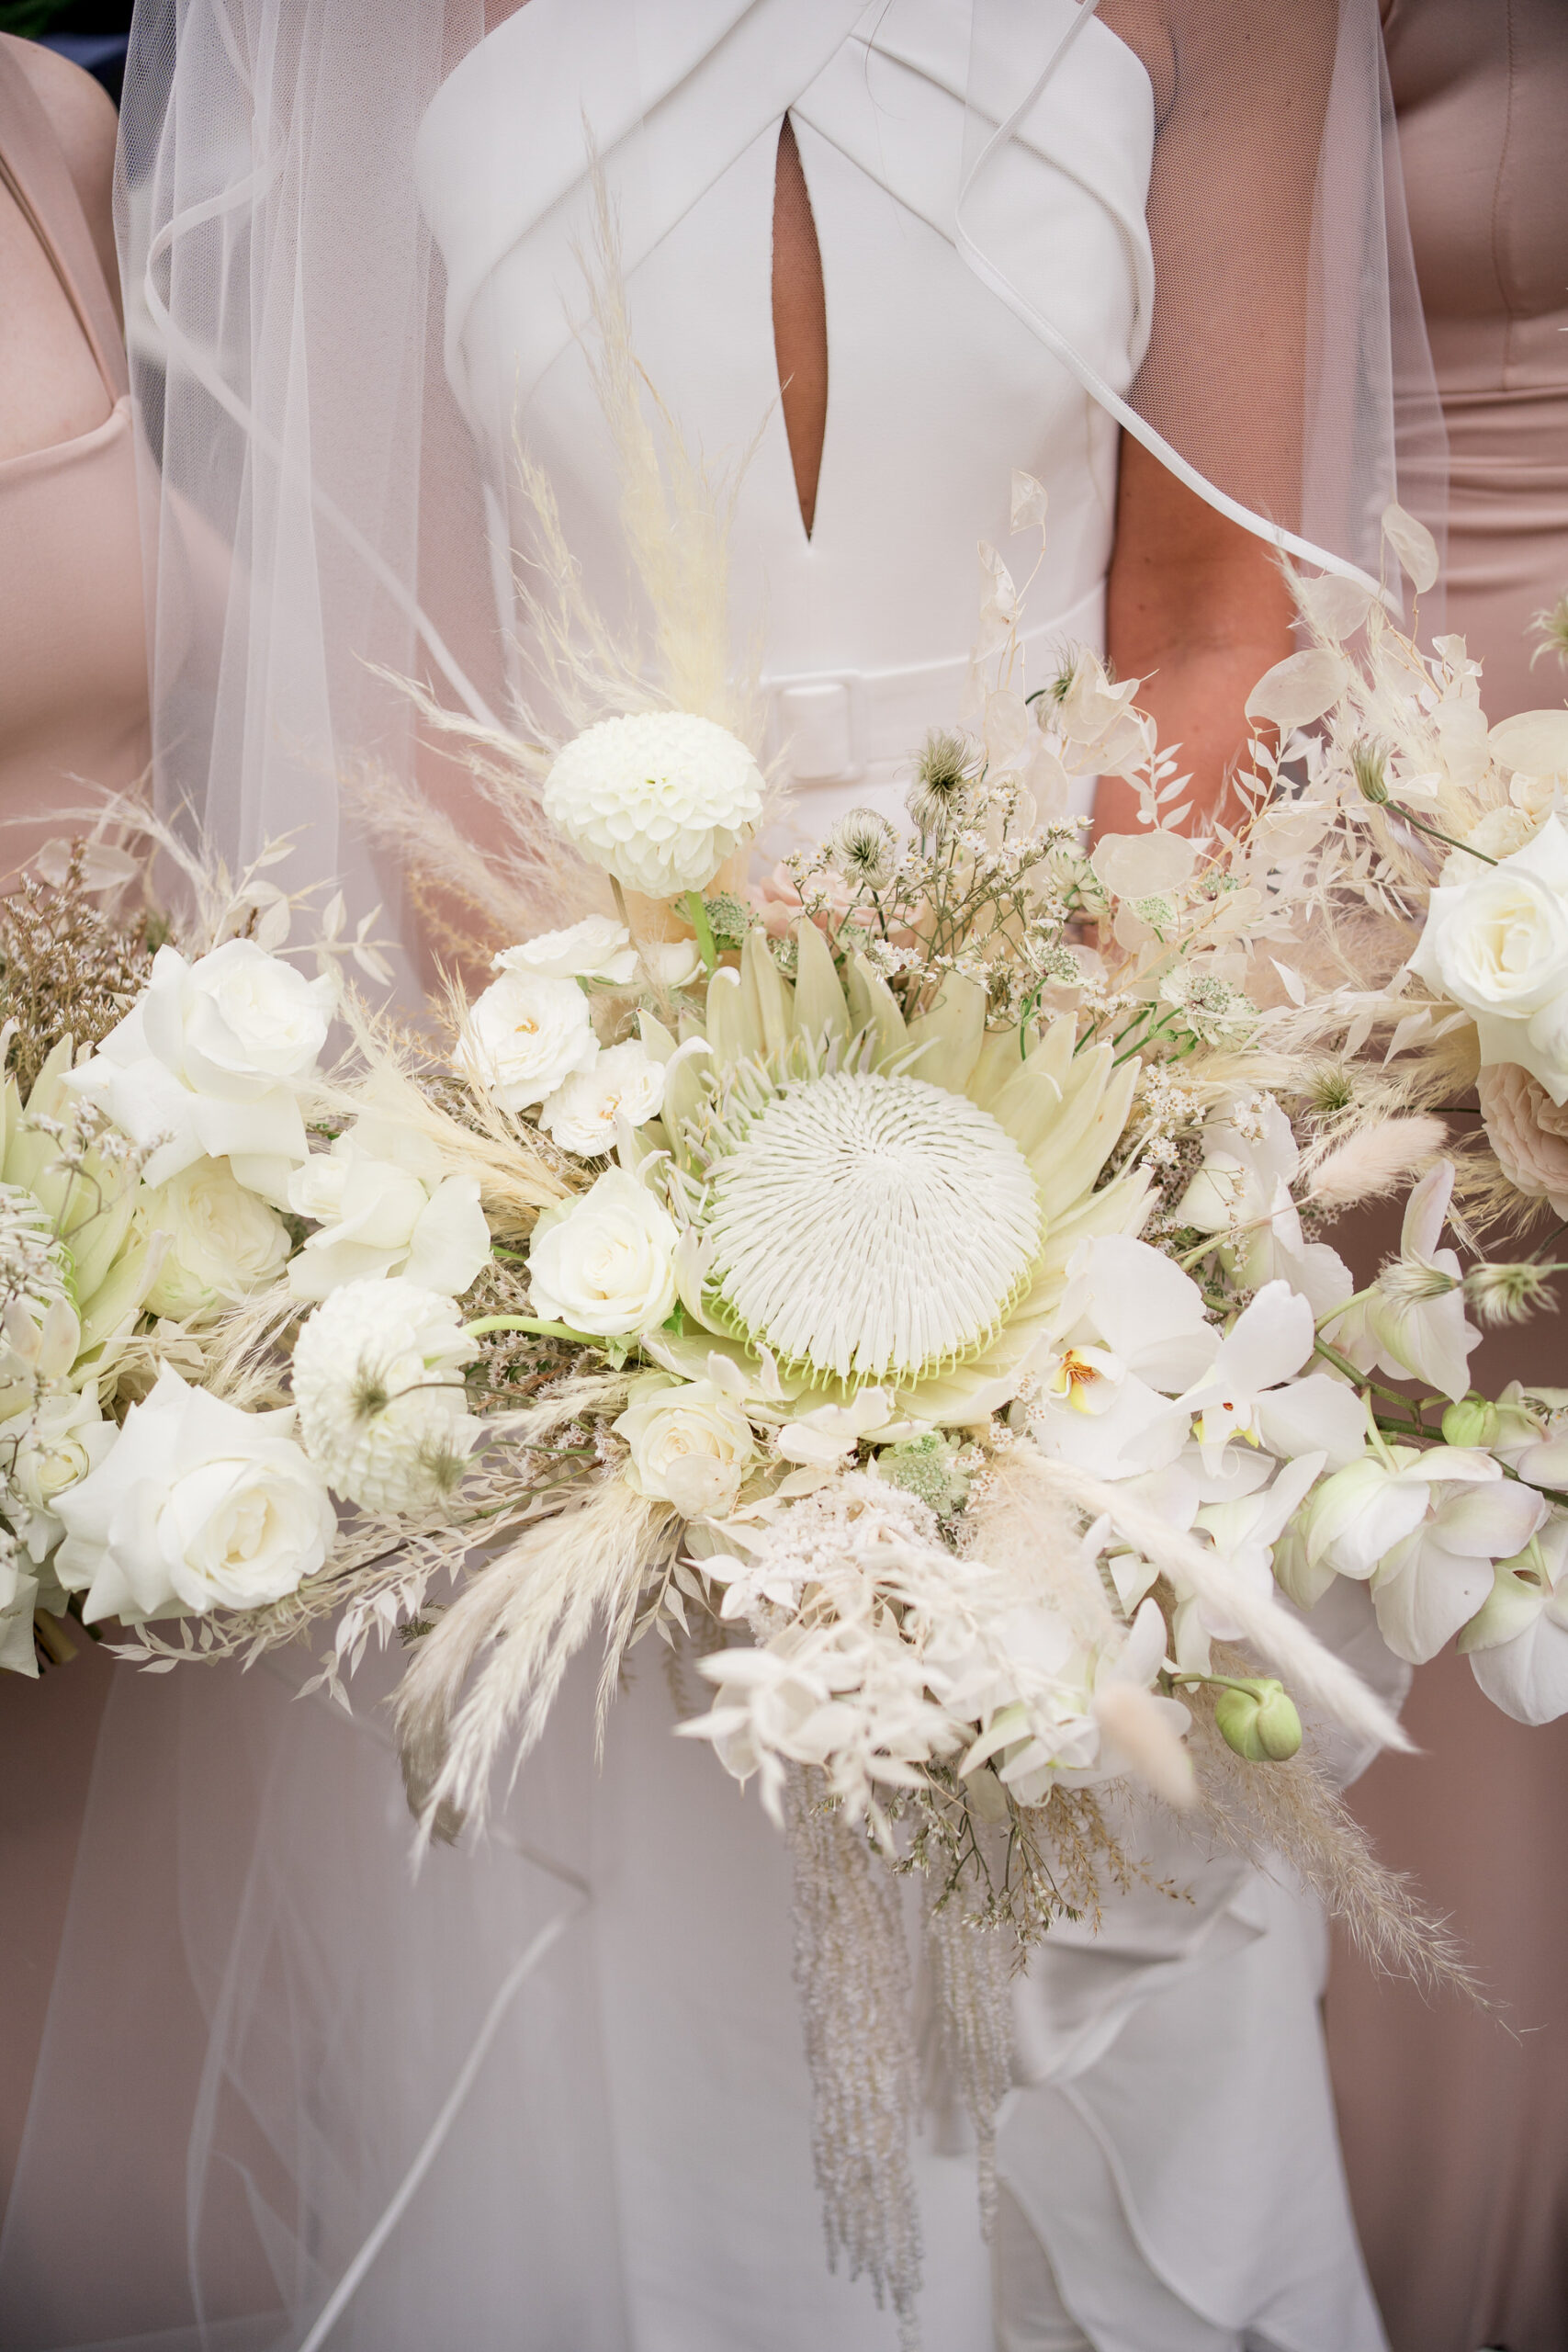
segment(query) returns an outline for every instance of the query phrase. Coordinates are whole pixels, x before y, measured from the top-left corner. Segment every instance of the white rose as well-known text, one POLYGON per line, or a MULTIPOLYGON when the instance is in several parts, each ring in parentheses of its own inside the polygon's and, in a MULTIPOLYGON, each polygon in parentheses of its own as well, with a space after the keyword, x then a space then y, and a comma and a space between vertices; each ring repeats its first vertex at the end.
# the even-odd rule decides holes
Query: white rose
POLYGON ((132 1623, 158 1614, 260 1607, 287 1595, 324 1564, 334 1538, 335 1520, 325 1480, 293 1437, 293 1411, 248 1413, 187 1385, 165 1365, 151 1395, 131 1408, 107 1456, 81 1483, 58 1495, 55 1507, 67 1530, 54 1566, 61 1583, 70 1589, 85 1589, 85 1621, 113 1615, 132 1623))
POLYGON ((141 1212, 146 1231, 165 1237, 167 1247, 145 1303, 154 1314, 186 1318, 258 1292, 278 1279, 288 1258, 291 1239, 280 1218, 255 1193, 235 1181, 227 1161, 203 1159, 151 1193, 141 1212))
POLYGON ((746 1468, 757 1452, 750 1421, 736 1400, 707 1379, 682 1384, 660 1378, 635 1385, 632 1402, 613 1426, 631 1448, 627 1482, 648 1498, 670 1501, 684 1518, 722 1517, 735 1507, 746 1468))
POLYGON ((605 1155, 614 1146, 617 1117, 623 1114, 633 1127, 657 1116, 663 1102, 664 1070, 634 1039, 601 1052, 592 1068, 572 1077, 547 1099, 540 1113, 540 1125, 560 1148, 584 1157, 605 1155))
POLYGON ((673 1258, 679 1236, 673 1220, 632 1173, 615 1167, 604 1173, 585 1195, 541 1216, 530 1249, 529 1266, 533 1302, 537 1315, 598 1337, 626 1337, 660 1326, 672 1311, 677 1296, 673 1258))
POLYGON ((402 1275, 427 1290, 457 1297, 468 1289, 490 1259, 491 1240, 480 1204, 479 1179, 471 1174, 444 1175, 440 1155, 427 1138, 390 1122, 362 1119, 325 1153, 312 1156, 291 1178, 288 1202, 297 1214, 319 1225, 288 1268, 289 1287, 297 1297, 320 1300, 343 1283, 378 1275, 402 1275))
POLYGON ((1554 816, 1527 843, 1475 879, 1432 891, 1425 931, 1410 967, 1432 987, 1475 1017, 1483 1068, 1507 1061, 1529 1070, 1559 1105, 1568 1101, 1568 832, 1554 816))
POLYGON ((0 1422, 0 1469, 6 1489, 3 1511, 34 1563, 42 1561, 64 1532, 53 1505, 60 1493, 85 1478, 104 1456, 116 1437, 114 1426, 102 1419, 96 1389, 90 1384, 84 1392, 60 1391, 46 1395, 34 1408, 0 1422))
POLYGON ((479 996, 469 1011, 468 1029, 456 1056, 457 1066, 477 1091, 488 1092, 507 1111, 519 1112, 540 1102, 573 1074, 591 1067, 598 1052, 586 997, 573 979, 507 971, 479 996))
POLYGON ((97 1100, 118 1126, 138 1142, 159 1144, 143 1172, 150 1184, 162 1184, 200 1158, 228 1159, 239 1181, 272 1199, 281 1199, 289 1166, 306 1157, 307 1144, 296 1091, 311 1078, 331 1023, 336 990, 330 977, 308 981, 295 969, 247 940, 231 940, 192 965, 170 946, 159 949, 148 985, 132 1010, 66 1082, 97 1100))
POLYGON ((724 861, 750 839, 762 815, 763 784, 755 759, 743 742, 713 721, 682 712, 650 712, 600 721, 567 744, 558 756, 544 787, 545 813, 583 855, 615 876, 624 886, 660 899, 706 888, 724 861))
POLYGON ((531 973, 548 977, 590 978, 623 988, 635 978, 638 958, 626 929, 608 917, 595 914, 562 930, 547 933, 497 955, 492 963, 495 970, 531 973))

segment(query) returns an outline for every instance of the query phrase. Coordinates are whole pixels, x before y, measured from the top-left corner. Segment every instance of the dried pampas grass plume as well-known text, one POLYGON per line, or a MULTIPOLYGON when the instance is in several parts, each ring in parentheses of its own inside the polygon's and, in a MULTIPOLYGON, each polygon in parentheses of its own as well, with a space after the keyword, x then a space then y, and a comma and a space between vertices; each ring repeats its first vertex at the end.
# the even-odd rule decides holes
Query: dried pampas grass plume
POLYGON ((543 1731, 567 1667, 602 1615, 613 1631, 600 1690, 603 1712, 631 1622, 628 1595, 634 1600, 643 1571, 673 1544, 678 1526, 669 1507, 638 1497, 617 1477, 592 1488, 584 1503, 531 1526, 473 1579, 420 1644, 392 1702, 406 1792, 423 1838, 454 1838, 468 1819, 483 1827, 492 1772, 503 1744, 515 1733, 510 1786, 543 1731))
POLYGON ((1324 1206, 1340 1208, 1388 1195, 1443 1150, 1448 1131, 1440 1119, 1423 1114, 1374 1120, 1331 1150, 1312 1173, 1308 1198, 1324 1206))

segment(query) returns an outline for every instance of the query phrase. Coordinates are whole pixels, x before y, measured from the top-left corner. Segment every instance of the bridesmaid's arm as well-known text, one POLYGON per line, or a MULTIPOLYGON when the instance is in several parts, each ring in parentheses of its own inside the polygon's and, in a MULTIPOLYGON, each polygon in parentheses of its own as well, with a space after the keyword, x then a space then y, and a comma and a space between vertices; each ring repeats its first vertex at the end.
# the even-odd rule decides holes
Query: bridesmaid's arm
MULTIPOLYGON (((1180 745, 1179 766, 1193 776, 1194 819, 1212 813, 1222 802, 1226 774, 1247 741, 1246 697, 1263 672, 1293 650, 1291 597, 1269 546, 1224 517, 1186 488, 1137 442, 1124 434, 1121 448, 1116 534, 1108 585, 1107 644, 1115 673, 1146 680, 1138 700, 1156 718, 1162 746, 1180 745)), ((1104 777, 1096 791, 1096 831, 1133 831, 1136 821, 1137 796, 1119 778, 1104 777)))
MULTIPOLYGON (((1141 411, 1190 460, 1256 513, 1299 526, 1314 218, 1323 127, 1337 57, 1340 0, 1100 0, 1100 18, 1139 56, 1149 74, 1156 130, 1147 208, 1156 288, 1152 330, 1135 396, 1141 411)), ((1222 804, 1226 771, 1246 743, 1245 697, 1262 672, 1293 650, 1290 598, 1269 547, 1217 514, 1124 435, 1108 601, 1108 649, 1120 674, 1149 680, 1141 698, 1192 776, 1194 820, 1222 804)), ((1136 803, 1125 786, 1105 778, 1096 802, 1100 830, 1126 830, 1136 803)))

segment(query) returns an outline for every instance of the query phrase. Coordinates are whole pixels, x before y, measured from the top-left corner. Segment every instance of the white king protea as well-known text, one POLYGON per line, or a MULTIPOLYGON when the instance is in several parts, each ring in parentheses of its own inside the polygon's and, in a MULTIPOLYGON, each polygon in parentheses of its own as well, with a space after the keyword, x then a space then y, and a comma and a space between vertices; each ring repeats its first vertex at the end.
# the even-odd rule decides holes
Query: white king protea
POLYGON ((660 899, 705 889, 725 860, 750 840, 761 816, 763 779, 747 745, 714 721, 682 712, 652 712, 613 718, 591 727, 566 745, 554 763, 543 791, 545 814, 587 859, 610 873, 624 887, 660 899))
POLYGON ((1075 1054, 1072 1021, 987 1033, 985 989, 953 973, 932 1012, 907 1023, 886 986, 857 955, 840 977, 821 933, 800 922, 796 983, 785 981, 758 932, 748 934, 739 970, 719 969, 708 985, 705 1038, 684 1047, 645 1015, 644 1042, 667 1061, 661 1129, 673 1155, 670 1181, 693 1229, 681 1259, 684 1333, 645 1333, 644 1348, 670 1369, 701 1377, 716 1336, 760 1362, 764 1351, 793 1390, 844 1391, 875 1384, 925 1419, 964 1422, 993 1410, 1012 1393, 1062 1292, 1070 1256, 1092 1234, 1135 1230, 1146 1211, 1147 1185, 1134 1171, 1093 1189, 1123 1128, 1136 1072, 1101 1046, 1075 1054))
POLYGON ((976 1103, 913 1077, 842 1069, 792 1087, 770 1104, 713 1174, 707 1228, 714 1243, 719 1291, 738 1325, 787 1361, 847 1378, 908 1383, 966 1358, 995 1334, 1029 1279, 1043 1237, 1039 1197, 1027 1160, 998 1120, 976 1103))

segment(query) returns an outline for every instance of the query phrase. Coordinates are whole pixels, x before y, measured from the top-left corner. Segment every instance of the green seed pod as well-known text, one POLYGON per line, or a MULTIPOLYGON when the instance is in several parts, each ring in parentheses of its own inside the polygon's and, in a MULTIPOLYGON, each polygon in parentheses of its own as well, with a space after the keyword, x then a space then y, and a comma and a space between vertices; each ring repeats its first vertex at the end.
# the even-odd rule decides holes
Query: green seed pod
POLYGON ((1215 1722, 1224 1738, 1232 1750, 1250 1761, 1283 1761, 1295 1755, 1302 1746, 1303 1733, 1299 1713, 1278 1679, 1260 1678, 1221 1689, 1215 1703, 1215 1722))

